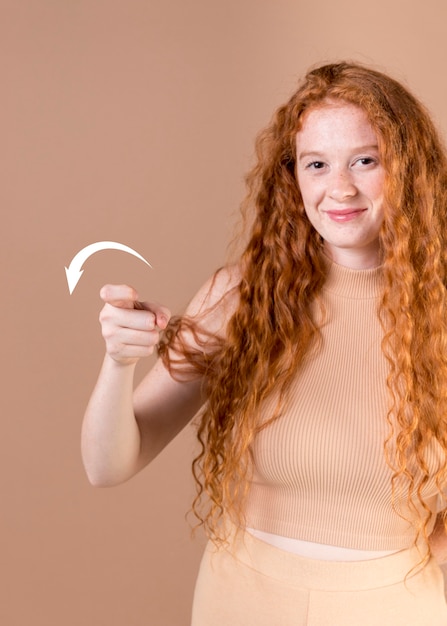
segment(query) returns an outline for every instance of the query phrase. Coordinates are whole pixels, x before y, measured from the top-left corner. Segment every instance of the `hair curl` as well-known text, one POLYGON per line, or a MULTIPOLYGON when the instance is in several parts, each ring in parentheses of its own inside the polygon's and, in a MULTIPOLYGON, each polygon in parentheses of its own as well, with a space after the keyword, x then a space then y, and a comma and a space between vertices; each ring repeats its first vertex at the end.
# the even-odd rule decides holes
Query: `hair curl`
MULTIPOLYGON (((406 481, 409 504, 419 515, 415 536, 427 539, 427 529, 433 515, 421 496, 423 487, 432 476, 424 452, 434 438, 447 457, 447 162, 443 145, 426 109, 400 83, 380 72, 355 63, 342 62, 319 67, 309 72, 286 104, 277 110, 269 126, 259 134, 256 143, 257 162, 246 177, 248 192, 243 205, 243 214, 254 213, 249 239, 239 261, 238 307, 228 322, 225 338, 215 339, 212 349, 200 350, 204 338, 197 319, 174 318, 160 347, 160 354, 172 371, 181 360, 206 378, 208 400, 202 414, 198 434, 202 450, 192 465, 199 490, 193 508, 213 538, 219 540, 219 525, 223 512, 243 521, 243 500, 247 490, 251 464, 250 445, 260 427, 258 406, 274 388, 280 388, 282 401, 299 365, 320 336, 310 311, 326 279, 321 253, 322 240, 306 217, 295 173, 296 162, 295 141, 306 111, 334 100, 362 107, 377 135, 382 164, 385 170, 384 219, 380 234, 384 284, 379 314, 384 331, 382 348, 391 367, 387 382, 390 394, 390 437, 384 445, 387 462, 393 470, 392 493, 402 481, 406 481), (209 495, 209 507, 204 514, 197 513, 202 494, 209 495), (195 334, 195 349, 184 339, 186 330, 195 334), (173 351, 182 357, 172 360, 173 351)), ((435 478, 442 498, 447 475, 446 461, 437 470, 435 478)), ((280 404, 272 418, 279 417, 280 404)))

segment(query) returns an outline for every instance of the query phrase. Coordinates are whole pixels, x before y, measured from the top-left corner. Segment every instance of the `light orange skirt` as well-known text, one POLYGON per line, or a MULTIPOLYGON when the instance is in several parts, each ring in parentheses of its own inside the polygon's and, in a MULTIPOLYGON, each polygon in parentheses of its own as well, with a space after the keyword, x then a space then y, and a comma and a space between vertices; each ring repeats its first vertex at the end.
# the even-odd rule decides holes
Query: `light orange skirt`
POLYGON ((254 537, 250 534, 241 532, 231 539, 231 549, 217 549, 209 542, 203 557, 196 586, 193 609, 192 626, 447 626, 447 609, 444 593, 443 574, 433 558, 425 567, 407 575, 421 559, 416 549, 405 550, 384 558, 358 562, 333 562, 308 559, 279 549, 254 537))

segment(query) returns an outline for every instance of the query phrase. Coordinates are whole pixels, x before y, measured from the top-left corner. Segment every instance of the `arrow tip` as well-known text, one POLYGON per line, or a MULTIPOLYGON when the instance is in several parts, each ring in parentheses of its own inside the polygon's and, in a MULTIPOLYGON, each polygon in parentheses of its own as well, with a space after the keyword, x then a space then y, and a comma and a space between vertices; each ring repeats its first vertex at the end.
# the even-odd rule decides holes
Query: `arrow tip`
POLYGON ((68 268, 65 267, 66 276, 70 295, 72 294, 75 288, 83 273, 83 270, 72 269, 68 268))

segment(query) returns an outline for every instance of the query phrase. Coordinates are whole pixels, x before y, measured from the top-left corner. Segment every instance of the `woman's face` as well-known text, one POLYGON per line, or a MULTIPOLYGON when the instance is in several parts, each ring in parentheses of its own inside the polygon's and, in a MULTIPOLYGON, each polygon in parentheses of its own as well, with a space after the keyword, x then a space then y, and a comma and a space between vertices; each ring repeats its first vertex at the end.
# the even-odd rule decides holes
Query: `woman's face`
POLYGON ((377 137, 363 110, 355 105, 333 102, 311 110, 305 115, 302 127, 296 138, 297 159, 296 174, 308 219, 324 240, 326 252, 334 262, 356 269, 368 268, 380 265, 379 233, 383 219, 383 204, 384 170, 380 161, 377 137))

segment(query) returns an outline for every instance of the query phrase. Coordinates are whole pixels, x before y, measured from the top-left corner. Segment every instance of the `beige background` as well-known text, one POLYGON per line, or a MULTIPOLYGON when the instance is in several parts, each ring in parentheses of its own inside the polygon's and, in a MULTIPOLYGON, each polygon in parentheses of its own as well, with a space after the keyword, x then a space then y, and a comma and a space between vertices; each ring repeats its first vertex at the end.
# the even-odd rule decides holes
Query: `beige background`
POLYGON ((0 0, 1 151, 2 393, 0 548, 0 623, 9 626, 188 626, 192 589, 204 539, 191 542, 185 518, 193 490, 189 467, 194 448, 194 434, 186 430, 145 472, 127 484, 111 490, 95 490, 86 482, 79 455, 79 434, 82 415, 104 351, 97 320, 100 305, 97 293, 103 282, 131 282, 146 297, 156 298, 178 311, 212 270, 224 260, 234 216, 243 193, 242 177, 250 162, 254 135, 293 88, 296 78, 311 64, 345 57, 372 63, 408 83, 430 107, 444 135, 447 129, 446 8, 442 0, 418 3, 405 0, 368 3, 347 0, 310 2, 285 0, 0 0), (87 261, 82 279, 71 297, 68 293, 64 269, 76 252, 91 242, 114 240, 131 246, 150 261, 155 269, 122 252, 101 252, 87 261))

